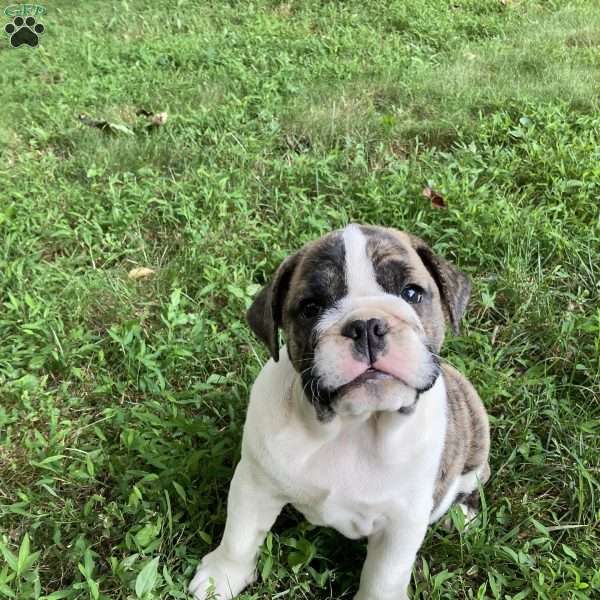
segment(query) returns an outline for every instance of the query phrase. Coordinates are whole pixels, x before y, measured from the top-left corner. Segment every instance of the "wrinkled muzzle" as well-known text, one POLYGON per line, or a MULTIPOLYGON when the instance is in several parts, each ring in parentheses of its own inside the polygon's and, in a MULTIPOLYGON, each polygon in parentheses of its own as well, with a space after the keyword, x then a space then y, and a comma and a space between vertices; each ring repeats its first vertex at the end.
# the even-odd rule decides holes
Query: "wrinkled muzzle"
POLYGON ((306 391, 319 397, 314 399, 328 402, 334 412, 356 414, 376 410, 399 410, 414 403, 417 396, 431 387, 437 379, 439 368, 437 357, 429 348, 426 335, 418 316, 412 307, 402 299, 387 294, 356 299, 346 299, 323 315, 315 329, 314 359, 312 369, 304 375, 306 391))

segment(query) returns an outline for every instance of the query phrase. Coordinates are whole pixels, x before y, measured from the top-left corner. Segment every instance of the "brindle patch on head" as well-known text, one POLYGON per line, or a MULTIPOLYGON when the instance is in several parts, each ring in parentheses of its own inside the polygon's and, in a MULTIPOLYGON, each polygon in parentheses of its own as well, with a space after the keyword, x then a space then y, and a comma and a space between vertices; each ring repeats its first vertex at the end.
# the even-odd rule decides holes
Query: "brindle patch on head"
POLYGON ((333 417, 332 405, 333 399, 327 391, 321 388, 314 372, 314 355, 317 338, 315 330, 320 314, 308 318, 303 312, 303 308, 309 303, 315 303, 322 312, 330 308, 348 293, 345 278, 345 249, 341 232, 335 231, 305 247, 292 279, 284 308, 283 326, 287 342, 288 354, 295 368, 300 374, 305 394, 314 406, 319 419, 324 421, 333 417))
POLYGON ((284 308, 284 328, 288 345, 288 351, 293 364, 300 373, 311 364, 316 342, 314 328, 318 321, 318 315, 308 319, 302 313, 303 306, 309 303, 314 303, 323 311, 331 307, 347 293, 347 289, 344 272, 345 258, 345 250, 341 233, 336 231, 306 246, 290 283, 290 288, 284 308))
POLYGON ((390 294, 399 295, 404 287, 410 280, 412 270, 406 250, 400 240, 394 235, 381 228, 364 226, 360 228, 367 237, 367 254, 373 265, 377 283, 383 290, 390 294))
POLYGON ((443 340, 445 330, 443 310, 439 290, 434 279, 415 250, 408 234, 391 229, 369 226, 364 226, 360 228, 368 238, 367 243, 367 251, 374 267, 377 282, 385 292, 399 296, 407 285, 417 285, 425 291, 421 303, 412 305, 419 317, 428 338, 428 343, 434 352, 439 351, 443 340))

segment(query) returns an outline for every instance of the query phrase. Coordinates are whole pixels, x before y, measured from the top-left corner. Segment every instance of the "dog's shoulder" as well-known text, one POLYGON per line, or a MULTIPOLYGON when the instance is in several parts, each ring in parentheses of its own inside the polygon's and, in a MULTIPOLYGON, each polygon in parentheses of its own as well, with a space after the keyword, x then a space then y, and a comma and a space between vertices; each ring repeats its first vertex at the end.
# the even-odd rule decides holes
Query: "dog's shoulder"
POLYGON ((482 481, 487 478, 488 469, 487 464, 490 442, 489 426, 488 417, 479 395, 469 380, 457 370, 448 364, 442 364, 442 372, 446 387, 447 399, 447 429, 436 494, 437 502, 441 499, 453 480, 461 475, 474 471, 478 472, 482 481))
POLYGON ((488 452, 489 448, 489 421, 484 405, 478 393, 470 381, 461 373, 453 367, 447 364, 442 364, 442 371, 446 385, 449 421, 449 435, 454 434, 469 442, 466 448, 466 467, 479 463, 488 452))
POLYGON ((461 373, 446 363, 441 366, 446 387, 449 421, 449 428, 464 438, 471 439, 482 447, 486 454, 489 447, 489 425, 487 413, 479 395, 471 382, 461 373))
POLYGON ((452 414, 462 413, 465 410, 477 421, 481 420, 487 422, 487 415, 483 404, 478 393, 470 381, 461 373, 458 370, 444 362, 441 367, 446 386, 448 402, 449 407, 452 414))

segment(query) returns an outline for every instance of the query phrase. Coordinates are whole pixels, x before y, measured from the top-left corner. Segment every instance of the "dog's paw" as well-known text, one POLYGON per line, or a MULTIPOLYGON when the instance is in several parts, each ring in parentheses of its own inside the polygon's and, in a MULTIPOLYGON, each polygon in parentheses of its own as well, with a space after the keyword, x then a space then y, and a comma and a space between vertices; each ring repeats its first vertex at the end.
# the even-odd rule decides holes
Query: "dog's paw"
MULTIPOLYGON (((463 515, 463 530, 466 532, 471 530, 477 523, 477 518, 479 514, 478 509, 470 505, 461 502, 456 505, 459 508, 463 515)), ((441 522, 442 529, 449 532, 454 530, 456 527, 451 515, 447 514, 441 522)))
POLYGON ((194 596, 195 600, 230 600, 236 597, 241 591, 255 580, 255 565, 242 565, 221 556, 218 549, 202 558, 195 575, 190 584, 188 590, 194 596))

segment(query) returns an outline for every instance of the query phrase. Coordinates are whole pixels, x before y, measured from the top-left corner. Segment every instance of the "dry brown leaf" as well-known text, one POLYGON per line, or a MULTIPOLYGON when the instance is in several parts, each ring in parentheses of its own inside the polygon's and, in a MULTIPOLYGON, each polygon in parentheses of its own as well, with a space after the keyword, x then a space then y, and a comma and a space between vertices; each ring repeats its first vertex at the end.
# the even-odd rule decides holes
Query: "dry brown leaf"
POLYGON ((422 195, 430 200, 431 206, 434 208, 443 209, 447 208, 447 206, 444 197, 436 191, 427 185, 422 191, 422 195))
POLYGON ((147 267, 137 267, 130 270, 128 274, 128 278, 135 281, 148 278, 155 274, 155 270, 147 267))
POLYGON ((83 125, 100 130, 108 134, 123 133, 129 135, 134 135, 133 131, 125 125, 114 123, 104 120, 95 119, 84 113, 78 114, 78 119, 83 125))
POLYGON ((157 113, 150 118, 151 124, 152 124, 156 126, 161 126, 165 124, 167 120, 168 116, 167 112, 165 111, 157 113))
POLYGON ((157 128, 163 126, 167 121, 168 117, 168 113, 165 111, 154 113, 143 108, 141 108, 136 111, 136 115, 143 116, 148 118, 148 128, 157 128))

